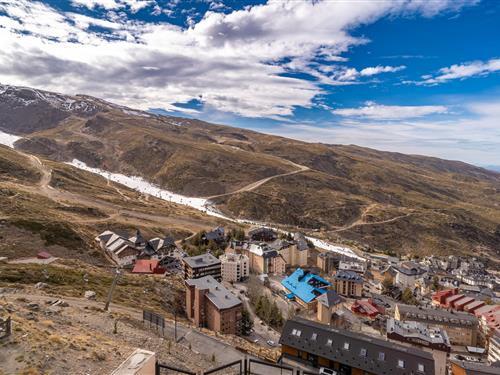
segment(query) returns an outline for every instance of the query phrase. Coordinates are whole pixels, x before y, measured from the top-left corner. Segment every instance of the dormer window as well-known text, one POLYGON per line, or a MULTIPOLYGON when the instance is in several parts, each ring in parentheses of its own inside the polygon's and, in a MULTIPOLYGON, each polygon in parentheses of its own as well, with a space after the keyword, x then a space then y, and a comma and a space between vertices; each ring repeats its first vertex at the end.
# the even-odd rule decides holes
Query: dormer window
POLYGON ((401 368, 405 368, 405 361, 400 359, 398 361, 398 367, 401 368))
POLYGON ((365 357, 366 357, 367 353, 367 350, 365 348, 361 348, 360 352, 360 356, 365 357))
POLYGON ((425 366, 423 364, 419 363, 417 368, 419 369, 416 371, 423 373, 425 373, 425 366))
POLYGON ((326 345, 331 347, 333 343, 333 340, 332 339, 328 339, 326 345))
POLYGON ((349 342, 344 342, 343 349, 345 350, 349 350, 350 345, 349 342))
POLYGON ((317 333, 313 333, 311 337, 311 340, 316 340, 317 338, 317 333))
POLYGON ((385 359, 385 353, 383 352, 379 352, 378 356, 378 360, 380 361, 384 361, 385 359))

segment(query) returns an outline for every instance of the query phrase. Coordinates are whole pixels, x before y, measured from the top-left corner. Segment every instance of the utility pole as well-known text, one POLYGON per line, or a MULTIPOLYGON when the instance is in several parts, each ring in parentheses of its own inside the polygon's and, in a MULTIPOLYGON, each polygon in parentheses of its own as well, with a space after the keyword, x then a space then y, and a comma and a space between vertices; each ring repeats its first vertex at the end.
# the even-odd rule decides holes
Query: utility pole
POLYGON ((108 311, 110 303, 111 303, 112 296, 117 283, 119 277, 121 273, 119 269, 117 269, 119 268, 115 269, 115 275, 110 288, 107 299, 104 309, 106 311, 108 311))

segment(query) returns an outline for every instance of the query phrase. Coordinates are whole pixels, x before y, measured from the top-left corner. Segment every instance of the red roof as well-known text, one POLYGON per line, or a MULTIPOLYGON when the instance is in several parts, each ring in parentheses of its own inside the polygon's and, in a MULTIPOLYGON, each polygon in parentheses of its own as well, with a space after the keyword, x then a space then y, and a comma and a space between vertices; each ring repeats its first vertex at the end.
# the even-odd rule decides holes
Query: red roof
POLYGON ((446 305, 449 306, 454 307, 454 303, 460 300, 465 297, 463 294, 458 294, 450 297, 446 298, 446 305))
POLYGON ((359 300, 355 301, 351 308, 352 311, 360 314, 369 316, 370 317, 374 317, 381 313, 378 307, 373 301, 369 299, 368 300, 364 299, 366 300, 359 300))
POLYGON ((46 251, 42 251, 37 254, 37 258, 42 259, 48 259, 52 257, 52 255, 46 251))
POLYGON ((466 305, 474 301, 475 301, 475 299, 471 297, 465 297, 461 299, 460 300, 455 302, 455 308, 459 309, 464 307, 466 305))
POLYGON ((437 301, 441 304, 445 303, 445 299, 453 295, 457 294, 457 289, 447 289, 439 291, 435 292, 432 296, 433 301, 437 301))
POLYGON ((145 274, 162 273, 166 271, 161 267, 159 267, 159 261, 157 260, 139 259, 141 260, 136 260, 132 273, 143 273, 145 274))
POLYGON ((474 300, 474 301, 464 306, 464 311, 471 313, 472 313, 479 308, 485 305, 484 301, 482 301, 474 300))

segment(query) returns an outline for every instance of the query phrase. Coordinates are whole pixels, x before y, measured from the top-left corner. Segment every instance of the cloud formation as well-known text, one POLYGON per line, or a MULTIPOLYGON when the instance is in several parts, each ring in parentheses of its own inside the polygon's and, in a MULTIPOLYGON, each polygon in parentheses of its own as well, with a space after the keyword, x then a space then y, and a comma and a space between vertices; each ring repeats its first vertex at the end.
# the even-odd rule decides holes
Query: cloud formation
POLYGON ((396 120, 416 118, 427 116, 433 114, 442 114, 448 112, 448 108, 444 106, 426 105, 428 106, 410 106, 388 105, 382 105, 371 102, 366 102, 364 107, 338 109, 332 110, 332 113, 344 117, 351 117, 364 118, 374 120, 396 120))
POLYGON ((283 124, 266 132, 297 139, 334 144, 352 144, 384 150, 401 152, 407 154, 423 154, 448 159, 460 160, 479 165, 498 165, 499 161, 500 139, 500 129, 498 122, 500 101, 486 102, 470 103, 465 106, 472 113, 470 117, 440 119, 440 120, 424 118, 418 119, 402 118, 397 121, 388 121, 382 118, 372 117, 367 121, 363 118, 349 118, 339 123, 316 126, 309 124, 283 124))
POLYGON ((275 1, 225 13, 209 10, 200 21, 184 28, 168 23, 147 23, 130 19, 112 10, 126 10, 132 12, 148 7, 154 12, 162 11, 157 1, 141 0, 73 0, 73 4, 93 10, 100 9, 109 10, 103 15, 92 17, 77 12, 63 12, 38 1, 19 0, 14 2, 0 0, 0 82, 41 87, 50 90, 95 95, 125 105, 141 108, 172 108, 172 103, 189 101, 195 98, 214 109, 248 117, 268 117, 291 116, 296 107, 312 107, 315 98, 323 92, 322 85, 339 85, 356 84, 376 74, 398 71, 404 67, 376 66, 357 69, 339 63, 347 63, 342 55, 351 47, 369 42, 365 38, 353 36, 351 31, 360 25, 372 23, 385 16, 414 16, 431 17, 446 11, 456 11, 476 1, 472 0, 441 0, 428 3, 416 0, 366 2, 363 6, 343 1, 275 1), (299 77, 297 73, 306 74, 313 79, 299 77))
POLYGON ((425 79, 416 83, 420 85, 430 85, 443 83, 452 80, 461 80, 476 76, 485 76, 492 73, 500 71, 500 59, 491 59, 485 62, 481 61, 474 61, 461 64, 455 64, 448 67, 441 68, 436 75, 426 75, 421 78, 425 79))

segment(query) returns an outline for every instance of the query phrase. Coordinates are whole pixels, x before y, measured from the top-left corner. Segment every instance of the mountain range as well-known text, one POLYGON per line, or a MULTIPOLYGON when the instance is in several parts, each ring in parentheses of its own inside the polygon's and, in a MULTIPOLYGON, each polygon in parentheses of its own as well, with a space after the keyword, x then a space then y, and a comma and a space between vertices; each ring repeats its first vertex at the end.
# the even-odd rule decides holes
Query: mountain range
POLYGON ((100 99, 82 95, 70 96, 30 88, 0 85, 0 131, 21 137, 15 144, 16 151, 48 160, 55 165, 77 159, 92 167, 132 176, 139 176, 170 191, 188 196, 208 198, 223 213, 230 217, 260 221, 316 235, 330 240, 353 245, 368 250, 402 254, 472 254, 498 257, 500 250, 500 173, 460 162, 430 157, 380 151, 356 146, 309 143, 232 127, 212 124, 198 120, 159 115, 115 105, 100 99))

